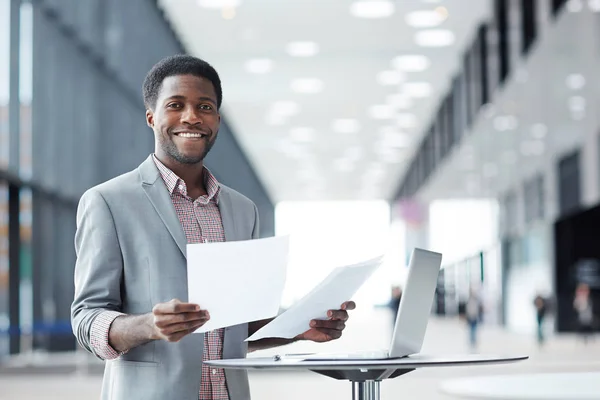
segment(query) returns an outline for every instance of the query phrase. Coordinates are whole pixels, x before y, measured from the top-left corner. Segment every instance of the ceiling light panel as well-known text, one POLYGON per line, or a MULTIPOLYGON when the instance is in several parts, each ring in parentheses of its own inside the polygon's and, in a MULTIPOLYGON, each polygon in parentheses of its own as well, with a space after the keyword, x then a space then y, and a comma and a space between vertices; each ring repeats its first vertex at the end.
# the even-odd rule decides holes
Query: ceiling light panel
POLYGON ((422 10, 414 11, 409 13, 405 16, 405 20, 408 25, 412 27, 419 28, 431 28, 436 27, 443 23, 447 18, 448 14, 446 9, 443 7, 438 7, 433 10, 422 10))
POLYGON ((399 85, 401 83, 405 80, 405 76, 402 72, 394 70, 381 71, 381 72, 377 74, 377 82, 382 85, 387 86, 399 85))
POLYGON ((395 114, 395 110, 392 106, 385 104, 380 105, 376 105, 370 106, 368 110, 368 114, 371 118, 378 119, 389 119, 393 118, 395 114))
POLYGON ((258 58, 252 59, 247 61, 244 66, 247 72, 255 74, 265 74, 271 72, 273 68, 273 64, 272 60, 265 58, 258 58))
POLYGON ((209 9, 215 9, 219 10, 227 8, 237 7, 241 5, 241 0, 197 0, 197 4, 201 7, 209 9))
POLYGON ((291 90, 297 93, 308 94, 313 94, 321 92, 323 89, 323 83, 321 80, 314 78, 298 78, 293 80, 290 84, 291 90))
POLYGON ((408 95, 413 98, 425 98, 431 96, 433 91, 432 86, 429 82, 408 82, 403 85, 404 92, 408 95))
POLYGON ((422 55, 403 55, 395 57, 392 61, 392 66, 396 69, 400 71, 409 72, 421 72, 429 68, 430 64, 430 60, 426 56, 422 55))
POLYGON ((415 35, 414 39, 416 44, 423 47, 443 47, 452 45, 455 41, 455 36, 453 32, 449 30, 443 29, 432 29, 426 30, 418 31, 415 35))
POLYGON ((395 11, 395 7, 393 2, 388 0, 359 0, 353 2, 350 7, 350 13, 354 16, 360 18, 376 19, 389 17, 393 15, 395 11))
POLYGON ((287 44, 285 49, 288 54, 293 57, 312 57, 318 54, 319 50, 319 46, 316 42, 308 41, 294 41, 296 42, 291 42, 287 44))
POLYGON ((360 125, 358 121, 354 119, 335 119, 332 124, 332 131, 339 133, 348 134, 357 133, 360 129, 360 125))

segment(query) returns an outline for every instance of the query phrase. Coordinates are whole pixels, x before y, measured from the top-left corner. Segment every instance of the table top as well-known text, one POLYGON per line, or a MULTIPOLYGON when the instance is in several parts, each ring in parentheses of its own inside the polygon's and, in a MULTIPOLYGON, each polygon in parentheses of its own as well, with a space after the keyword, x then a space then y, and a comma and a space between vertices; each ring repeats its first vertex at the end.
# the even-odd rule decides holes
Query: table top
POLYGON ((455 379, 442 382, 440 389, 444 393, 459 397, 471 399, 518 400, 595 400, 600 399, 600 372, 571 372, 567 373, 542 373, 511 375, 505 375, 455 379))
POLYGON ((330 360, 304 360, 300 358, 284 358, 277 360, 273 357, 253 357, 241 359, 229 359, 205 361, 206 364, 217 368, 236 369, 299 369, 322 370, 355 370, 364 369, 375 370, 398 369, 410 369, 430 367, 470 366, 477 365, 508 363, 526 360, 528 356, 519 355, 511 356, 471 354, 449 355, 432 355, 418 354, 402 358, 390 359, 330 360))

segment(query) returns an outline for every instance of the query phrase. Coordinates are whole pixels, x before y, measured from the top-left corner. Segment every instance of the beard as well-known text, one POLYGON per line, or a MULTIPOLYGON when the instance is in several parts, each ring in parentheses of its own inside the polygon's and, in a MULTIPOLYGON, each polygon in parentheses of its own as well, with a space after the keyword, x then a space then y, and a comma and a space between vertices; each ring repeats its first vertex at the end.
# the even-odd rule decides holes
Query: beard
POLYGON ((213 136, 209 142, 208 141, 204 150, 201 154, 191 155, 187 155, 182 153, 177 147, 170 136, 168 139, 161 136, 160 146, 165 153, 171 158, 181 164, 191 165, 196 164, 203 161, 212 148, 216 139, 216 135, 213 136))

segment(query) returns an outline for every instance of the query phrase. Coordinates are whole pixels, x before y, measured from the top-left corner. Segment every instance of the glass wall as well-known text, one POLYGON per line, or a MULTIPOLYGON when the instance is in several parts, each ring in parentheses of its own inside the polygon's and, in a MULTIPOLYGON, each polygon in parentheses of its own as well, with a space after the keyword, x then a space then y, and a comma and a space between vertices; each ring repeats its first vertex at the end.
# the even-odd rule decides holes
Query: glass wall
POLYGON ((7 336, 9 325, 9 285, 8 234, 8 185, 0 180, 0 358, 8 353, 9 342, 7 336))
POLYGON ((0 168, 8 166, 9 140, 9 125, 8 121, 9 111, 9 90, 10 74, 9 70, 10 62, 10 0, 0 0, 0 168))

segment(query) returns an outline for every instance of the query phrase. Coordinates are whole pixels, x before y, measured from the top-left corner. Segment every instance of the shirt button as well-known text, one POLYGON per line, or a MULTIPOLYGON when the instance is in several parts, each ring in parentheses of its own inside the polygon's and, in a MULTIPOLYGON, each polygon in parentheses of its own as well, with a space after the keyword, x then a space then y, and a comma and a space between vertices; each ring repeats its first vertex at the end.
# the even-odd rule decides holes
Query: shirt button
POLYGON ((212 374, 215 375, 216 375, 217 371, 216 369, 212 369, 212 374))

